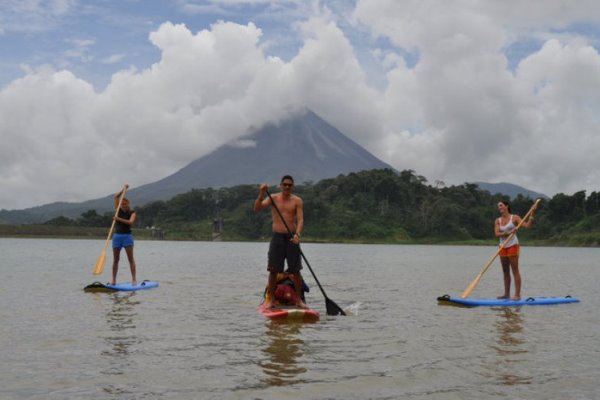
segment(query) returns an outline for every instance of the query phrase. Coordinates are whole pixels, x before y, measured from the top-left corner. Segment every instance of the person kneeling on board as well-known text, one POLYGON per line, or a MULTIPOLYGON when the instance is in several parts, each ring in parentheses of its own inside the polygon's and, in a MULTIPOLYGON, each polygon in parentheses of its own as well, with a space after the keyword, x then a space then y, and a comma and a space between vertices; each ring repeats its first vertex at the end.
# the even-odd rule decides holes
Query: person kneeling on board
POLYGON ((278 273, 276 285, 272 300, 267 287, 264 295, 266 304, 277 305, 289 305, 294 306, 298 304, 298 300, 305 301, 304 293, 310 290, 302 279, 302 289, 300 299, 296 292, 292 274, 286 272, 284 273, 278 273))

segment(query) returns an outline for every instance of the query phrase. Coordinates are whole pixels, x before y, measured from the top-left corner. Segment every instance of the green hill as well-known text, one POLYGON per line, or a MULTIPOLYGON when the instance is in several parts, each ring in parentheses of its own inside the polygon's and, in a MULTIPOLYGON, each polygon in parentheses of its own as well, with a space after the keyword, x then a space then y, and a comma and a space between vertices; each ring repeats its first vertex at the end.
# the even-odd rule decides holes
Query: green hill
MULTIPOLYGON (((474 183, 439 188, 429 185, 426 179, 410 170, 398 172, 388 169, 380 169, 347 174, 313 183, 299 184, 294 192, 304 199, 305 227, 303 241, 383 243, 494 243, 493 224, 497 214, 496 206, 499 200, 508 200, 508 196, 482 190, 474 183)), ((213 240, 216 236, 221 240, 263 240, 270 235, 270 212, 253 213, 253 203, 258 192, 258 185, 240 185, 228 188, 192 190, 166 201, 156 201, 136 208, 138 215, 135 228, 146 237, 162 237, 173 240, 213 240)), ((532 229, 520 231, 520 237, 532 244, 597 246, 600 242, 600 193, 592 192, 588 197, 583 190, 572 195, 558 194, 541 202, 532 229)), ((47 227, 76 227, 83 232, 94 227, 104 227, 101 231, 106 232, 111 220, 111 212, 100 215, 90 209, 75 220, 63 217, 56 218, 42 225, 46 231, 64 235, 67 231, 47 227)), ((535 200, 518 194, 511 202, 512 212, 524 216, 535 200)), ((0 235, 13 236, 5 228, 0 235)))

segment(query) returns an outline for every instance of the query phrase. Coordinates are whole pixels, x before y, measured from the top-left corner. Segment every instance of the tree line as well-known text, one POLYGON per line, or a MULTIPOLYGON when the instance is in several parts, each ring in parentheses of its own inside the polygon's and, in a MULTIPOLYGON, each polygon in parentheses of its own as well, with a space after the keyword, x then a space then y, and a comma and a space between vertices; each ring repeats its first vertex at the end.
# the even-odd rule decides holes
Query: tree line
MULTIPOLYGON (((521 195, 511 200, 507 196, 482 190, 475 184, 447 186, 440 182, 433 185, 412 170, 394 171, 387 168, 347 174, 313 183, 307 182, 296 186, 295 193, 304 199, 305 228, 303 238, 314 241, 407 243, 414 242, 484 241, 493 239, 493 221, 498 215, 495 205, 502 200, 510 200, 512 212, 524 216, 535 200, 521 195)), ((218 219, 224 228, 222 237, 227 240, 257 240, 270 235, 270 213, 253 213, 253 204, 258 192, 258 185, 240 185, 228 188, 195 189, 166 201, 157 201, 137 207, 137 227, 158 227, 167 232, 167 239, 210 239, 213 225, 218 219)), ((553 244, 598 245, 600 241, 600 193, 580 191, 572 195, 560 194, 541 201, 532 230, 524 230, 521 234, 528 239, 553 244)), ((110 226, 112 213, 101 215, 90 209, 74 220, 63 217, 52 219, 46 224, 89 226, 110 226)), ((273 193, 279 189, 272 186, 273 193)))

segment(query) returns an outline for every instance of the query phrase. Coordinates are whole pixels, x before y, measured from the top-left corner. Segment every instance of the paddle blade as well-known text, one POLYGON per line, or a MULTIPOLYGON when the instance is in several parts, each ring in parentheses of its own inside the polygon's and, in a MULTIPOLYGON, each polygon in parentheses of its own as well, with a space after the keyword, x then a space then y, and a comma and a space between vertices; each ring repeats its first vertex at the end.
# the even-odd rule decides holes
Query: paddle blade
POLYGON ((106 259, 106 251, 104 250, 99 257, 95 265, 93 272, 94 275, 98 275, 103 273, 104 267, 106 259))
POLYGON ((345 316, 346 314, 337 304, 328 298, 326 298, 326 307, 327 315, 334 316, 341 315, 345 316))

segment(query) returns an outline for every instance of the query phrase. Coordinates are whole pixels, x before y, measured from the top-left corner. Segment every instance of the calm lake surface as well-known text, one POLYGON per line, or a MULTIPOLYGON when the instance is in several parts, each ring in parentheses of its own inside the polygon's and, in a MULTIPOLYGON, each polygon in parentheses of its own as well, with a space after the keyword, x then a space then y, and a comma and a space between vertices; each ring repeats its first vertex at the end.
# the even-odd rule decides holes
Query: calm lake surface
MULTIPOLYGON (((540 307, 466 309, 437 305, 436 297, 444 294, 459 295, 478 274, 497 249, 493 247, 303 244, 304 253, 329 297, 348 312, 348 316, 326 317, 324 298, 306 266, 303 273, 311 289, 306 301, 323 314, 317 324, 273 324, 256 312, 266 281, 267 243, 234 243, 138 241, 135 248, 139 279, 159 280, 160 288, 133 293, 84 293, 82 287, 96 280, 107 282, 112 258, 109 251, 103 276, 92 276, 93 267, 103 247, 104 240, 0 239, 0 299, 0 399, 480 399, 600 399, 600 344, 599 325, 600 249, 522 247, 523 296, 577 296, 582 303, 540 307)), ((471 297, 494 297, 502 293, 502 277, 497 259, 474 291, 471 297)), ((118 281, 130 281, 128 263, 122 263, 118 281)))

